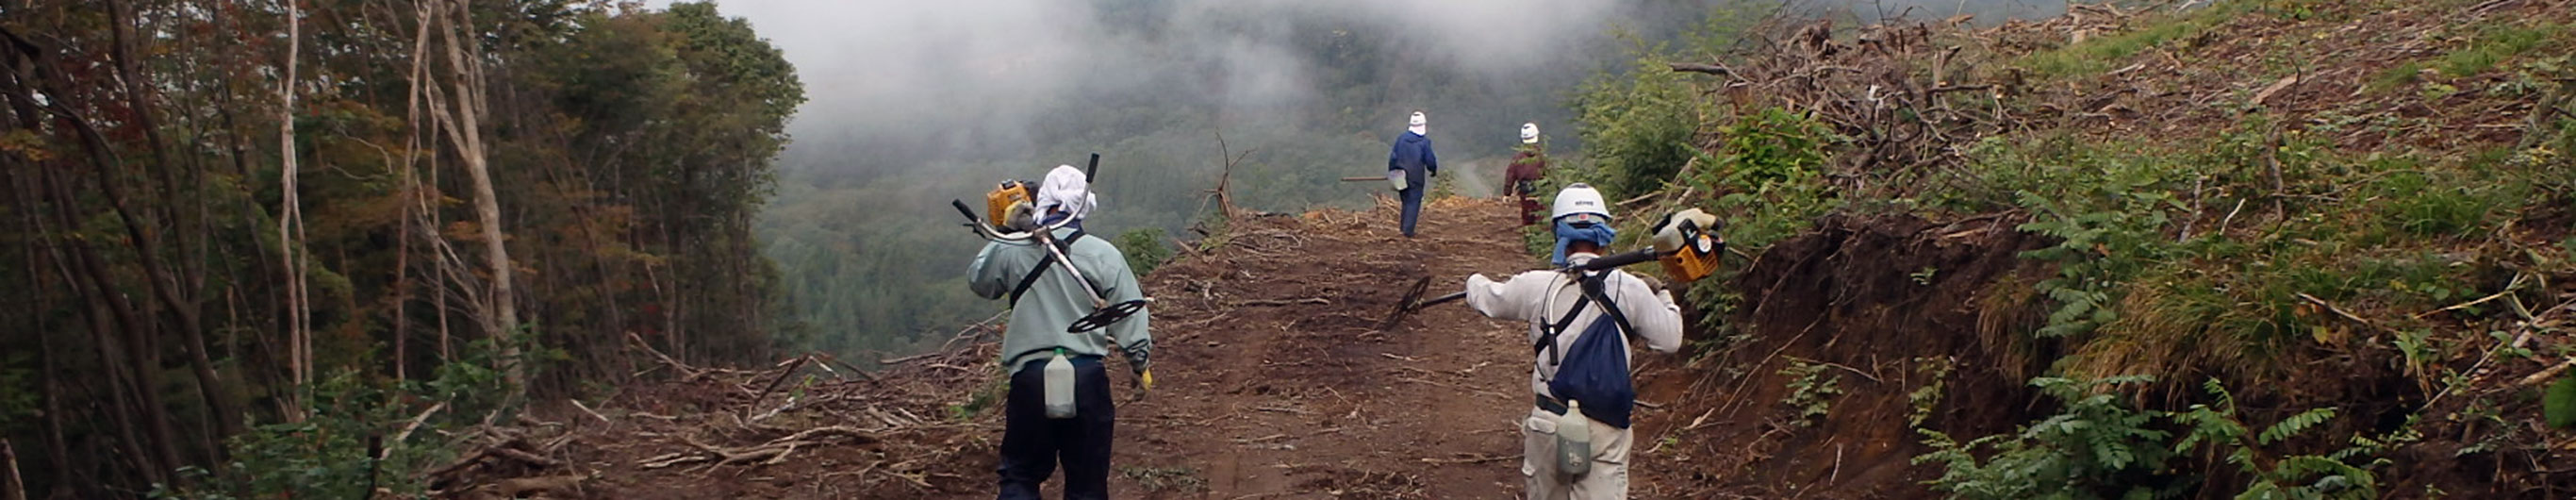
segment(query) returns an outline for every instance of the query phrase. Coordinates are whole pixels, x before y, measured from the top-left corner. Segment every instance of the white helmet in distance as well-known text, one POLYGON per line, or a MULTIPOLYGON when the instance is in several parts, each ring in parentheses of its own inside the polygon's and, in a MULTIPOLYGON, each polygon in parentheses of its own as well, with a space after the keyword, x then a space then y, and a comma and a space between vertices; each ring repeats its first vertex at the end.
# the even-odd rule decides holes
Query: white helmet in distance
POLYGON ((1539 138, 1539 130, 1535 123, 1526 123, 1521 126, 1519 134, 1523 144, 1534 144, 1538 142, 1539 138))
POLYGON ((1595 188, 1583 183, 1575 183, 1561 190, 1555 198, 1551 212, 1550 220, 1563 220, 1570 216, 1588 216, 1599 219, 1594 223, 1607 223, 1611 215, 1602 196, 1595 188))

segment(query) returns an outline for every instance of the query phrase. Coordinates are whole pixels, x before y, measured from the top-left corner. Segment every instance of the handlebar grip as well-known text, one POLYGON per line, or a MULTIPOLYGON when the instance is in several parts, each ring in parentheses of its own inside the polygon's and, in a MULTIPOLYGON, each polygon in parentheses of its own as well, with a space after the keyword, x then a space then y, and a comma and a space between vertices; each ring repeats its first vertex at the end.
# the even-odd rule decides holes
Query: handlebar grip
POLYGON ((969 222, 979 221, 980 219, 969 206, 961 200, 956 200, 952 199, 952 204, 969 222))

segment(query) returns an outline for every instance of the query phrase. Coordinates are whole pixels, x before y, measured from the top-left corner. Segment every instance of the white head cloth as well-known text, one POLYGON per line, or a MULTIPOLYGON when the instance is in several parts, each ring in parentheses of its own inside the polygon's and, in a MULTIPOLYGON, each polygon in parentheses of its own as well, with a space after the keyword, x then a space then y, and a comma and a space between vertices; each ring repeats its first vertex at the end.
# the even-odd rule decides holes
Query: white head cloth
POLYGON ((1041 215, 1057 210, 1065 212, 1074 220, 1085 219, 1097 206, 1097 197, 1088 191, 1086 175, 1080 170, 1069 165, 1060 165, 1049 172, 1044 179, 1036 195, 1035 207, 1041 215))

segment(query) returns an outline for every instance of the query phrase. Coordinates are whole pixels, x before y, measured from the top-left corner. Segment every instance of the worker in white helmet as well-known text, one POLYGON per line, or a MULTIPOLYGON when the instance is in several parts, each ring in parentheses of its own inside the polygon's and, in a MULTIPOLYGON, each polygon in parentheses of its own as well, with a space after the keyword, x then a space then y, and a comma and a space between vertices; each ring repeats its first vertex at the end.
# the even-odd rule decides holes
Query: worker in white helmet
POLYGON ((1507 194, 1515 198, 1520 209, 1521 223, 1524 227, 1538 222, 1540 206, 1536 190, 1538 181, 1544 177, 1547 161, 1539 130, 1535 123, 1525 123, 1520 129, 1521 144, 1506 171, 1505 187, 1507 194))
POLYGON ((1601 193, 1579 182, 1561 190, 1550 213, 1557 240, 1552 262, 1564 269, 1523 272, 1499 283, 1479 274, 1466 279, 1466 302, 1477 311, 1497 319, 1527 321, 1535 359, 1531 377, 1534 404, 1523 424, 1526 496, 1534 500, 1627 498, 1627 464, 1633 438, 1629 423, 1635 395, 1630 379, 1628 336, 1638 337, 1653 351, 1671 353, 1681 346, 1682 319, 1671 295, 1646 279, 1620 270, 1580 271, 1572 269, 1603 255, 1616 234, 1601 193))

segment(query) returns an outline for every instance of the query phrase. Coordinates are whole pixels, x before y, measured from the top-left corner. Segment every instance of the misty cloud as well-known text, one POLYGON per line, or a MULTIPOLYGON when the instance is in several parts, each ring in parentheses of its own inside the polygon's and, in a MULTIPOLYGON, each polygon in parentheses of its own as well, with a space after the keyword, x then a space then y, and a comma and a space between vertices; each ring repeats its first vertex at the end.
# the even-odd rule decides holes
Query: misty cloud
POLYGON ((1158 89, 1176 100, 1228 109, 1294 108, 1317 99, 1309 62, 1291 44, 1361 31, 1384 37, 1425 63, 1499 78, 1566 63, 1567 49, 1600 38, 1620 0, 1483 0, 1384 1, 1376 0, 1152 0, 1077 2, 1057 0, 979 0, 944 2, 822 2, 806 0, 729 0, 719 4, 725 14, 746 17, 797 65, 811 98, 793 127, 801 145, 846 140, 940 150, 1031 148, 1028 124, 1065 101, 1139 89, 1158 89))

